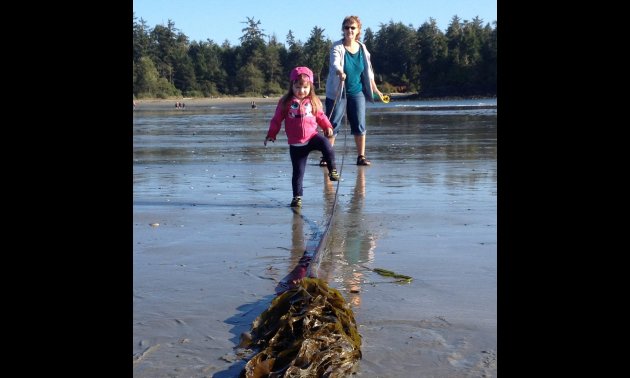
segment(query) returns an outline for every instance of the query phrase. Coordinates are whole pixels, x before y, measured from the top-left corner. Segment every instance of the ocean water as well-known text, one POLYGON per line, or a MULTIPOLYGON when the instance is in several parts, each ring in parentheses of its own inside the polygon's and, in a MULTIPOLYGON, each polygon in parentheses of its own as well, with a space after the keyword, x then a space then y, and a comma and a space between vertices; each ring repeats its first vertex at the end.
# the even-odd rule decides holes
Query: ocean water
POLYGON ((235 350, 239 337, 272 300, 278 283, 297 263, 305 249, 315 248, 337 197, 337 203, 327 245, 316 268, 317 275, 341 292, 354 312, 363 343, 357 377, 447 377, 496 376, 497 330, 497 99, 451 101, 397 101, 368 105, 366 153, 373 166, 357 167, 355 145, 347 124, 337 138, 335 149, 342 180, 335 184, 326 179, 327 170, 318 166, 320 153, 312 152, 304 180, 303 208, 296 214, 288 206, 291 199, 291 166, 284 132, 265 148, 263 142, 276 102, 262 100, 254 110, 247 103, 205 104, 187 103, 184 111, 167 104, 141 104, 133 113, 133 321, 134 377, 237 377, 245 361, 235 350), (412 283, 402 284, 373 272, 378 267, 413 277, 412 283))

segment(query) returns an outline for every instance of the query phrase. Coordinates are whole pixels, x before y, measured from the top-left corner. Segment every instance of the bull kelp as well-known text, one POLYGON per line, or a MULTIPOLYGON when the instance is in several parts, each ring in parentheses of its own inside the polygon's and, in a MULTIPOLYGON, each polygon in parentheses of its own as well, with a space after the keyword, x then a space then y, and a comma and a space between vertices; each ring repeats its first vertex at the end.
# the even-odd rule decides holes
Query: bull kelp
POLYGON ((274 299, 269 308, 254 320, 251 333, 251 340, 244 340, 240 346, 260 350, 247 363, 241 373, 241 378, 276 377, 346 377, 355 371, 358 361, 361 357, 361 337, 358 332, 353 312, 338 290, 329 287, 326 282, 317 278, 304 277, 295 286, 274 299))

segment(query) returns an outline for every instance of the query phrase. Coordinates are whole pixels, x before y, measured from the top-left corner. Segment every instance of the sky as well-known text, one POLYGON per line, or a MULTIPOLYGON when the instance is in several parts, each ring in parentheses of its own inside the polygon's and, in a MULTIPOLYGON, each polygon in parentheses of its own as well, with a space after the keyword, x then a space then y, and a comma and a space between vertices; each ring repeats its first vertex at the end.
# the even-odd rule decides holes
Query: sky
POLYGON ((260 22, 259 27, 265 35, 274 36, 279 43, 286 43, 286 35, 291 30, 295 39, 305 43, 309 38, 314 27, 324 29, 323 36, 333 41, 341 38, 341 23, 347 15, 359 15, 364 30, 369 27, 375 34, 379 29, 381 24, 387 24, 391 21, 409 26, 416 29, 432 17, 441 31, 445 32, 452 18, 456 15, 462 20, 470 21, 477 16, 482 20, 484 26, 497 20, 497 0, 322 0, 293 2, 284 0, 133 0, 133 11, 138 23, 142 18, 150 28, 160 25, 166 26, 170 19, 177 30, 187 36, 190 41, 205 41, 209 39, 221 46, 226 39, 233 46, 241 44, 240 38, 245 33, 241 30, 248 26, 248 17, 260 22))

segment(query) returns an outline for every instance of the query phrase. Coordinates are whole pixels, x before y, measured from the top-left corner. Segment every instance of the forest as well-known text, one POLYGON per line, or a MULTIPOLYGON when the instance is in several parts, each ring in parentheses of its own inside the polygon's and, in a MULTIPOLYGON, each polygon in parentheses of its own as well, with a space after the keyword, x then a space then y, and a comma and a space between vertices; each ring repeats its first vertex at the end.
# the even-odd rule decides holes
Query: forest
MULTIPOLYGON (((314 26, 306 43, 297 40, 290 29, 286 37, 286 45, 278 42, 276 37, 265 35, 261 21, 246 16, 239 45, 233 46, 226 40, 220 45, 209 38, 204 41, 192 41, 169 20, 167 24, 151 27, 133 13, 133 99, 186 97, 193 98, 232 96, 278 96, 287 92, 288 74, 293 67, 304 65, 313 69, 318 94, 324 94, 329 62, 329 51, 334 41, 323 37, 324 29, 314 26)), ((439 30, 433 17, 417 28, 397 22, 382 23, 376 31, 366 28, 362 30, 362 40, 370 51, 377 84, 382 92, 414 94, 421 98, 458 97, 495 97, 497 90, 497 22, 485 23, 477 17, 470 21, 453 16, 445 32, 439 30)))

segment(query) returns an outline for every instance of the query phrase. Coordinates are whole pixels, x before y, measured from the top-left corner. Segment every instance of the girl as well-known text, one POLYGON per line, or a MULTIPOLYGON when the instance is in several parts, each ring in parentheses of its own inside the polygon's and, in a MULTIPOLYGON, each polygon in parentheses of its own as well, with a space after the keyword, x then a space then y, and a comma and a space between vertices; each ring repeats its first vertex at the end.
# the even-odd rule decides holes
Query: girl
POLYGON ((315 92, 312 71, 307 67, 295 67, 290 74, 290 86, 288 92, 279 100, 273 117, 270 122, 269 130, 265 138, 264 145, 269 141, 275 142, 276 136, 280 130, 282 121, 285 121, 285 130, 288 140, 290 156, 293 168, 292 175, 292 183, 293 197, 290 207, 302 207, 303 181, 307 159, 310 152, 314 150, 321 151, 329 171, 329 180, 338 181, 340 177, 336 170, 335 155, 332 146, 327 138, 333 135, 332 125, 324 113, 322 104, 315 92), (318 133, 317 126, 321 127, 326 137, 318 133))

